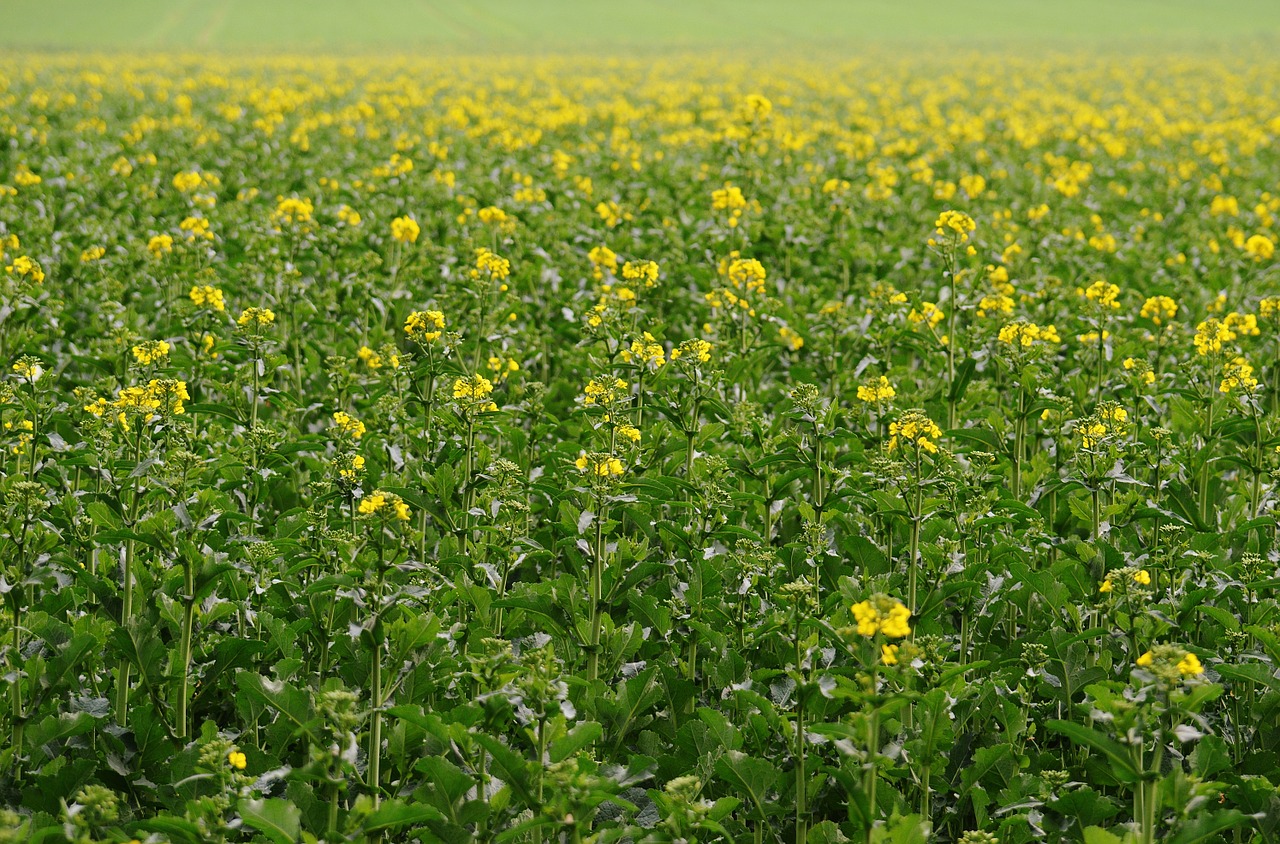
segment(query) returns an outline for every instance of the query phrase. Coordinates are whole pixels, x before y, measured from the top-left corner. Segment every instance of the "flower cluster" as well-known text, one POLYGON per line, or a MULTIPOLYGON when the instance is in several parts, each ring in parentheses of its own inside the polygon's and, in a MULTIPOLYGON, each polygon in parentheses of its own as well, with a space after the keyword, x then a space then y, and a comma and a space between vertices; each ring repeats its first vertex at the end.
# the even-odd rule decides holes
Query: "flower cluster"
POLYGON ((887 377, 882 375, 872 379, 858 386, 856 393, 858 400, 870 404, 878 404, 892 400, 898 394, 887 377))
POLYGON ((868 599, 853 605, 851 609, 857 625, 856 630, 857 634, 869 638, 879 633, 888 638, 903 638, 911 635, 910 620, 911 612, 901 601, 881 593, 877 593, 868 599))
POLYGON ((997 337, 998 341, 1005 344, 1026 350, 1040 345, 1059 344, 1061 340, 1054 325, 1042 326, 1024 320, 1020 320, 1001 327, 997 337))
POLYGON ((337 411, 332 415, 333 428, 339 436, 360 439, 366 432, 365 424, 350 414, 344 411, 337 411))
POLYGON ((192 287, 188 295, 191 302, 196 308, 205 308, 219 312, 225 312, 225 304, 223 290, 209 285, 198 285, 192 287))
POLYGON ((388 513, 392 514, 397 521, 408 521, 411 517, 411 510, 407 503, 397 495, 383 490, 374 490, 360 500, 357 511, 361 516, 372 517, 388 513))
POLYGON ((938 452, 937 440, 943 435, 940 427, 935 423, 921 410, 909 410, 889 426, 890 439, 888 443, 889 452, 895 450, 900 444, 907 443, 932 454, 938 452))
POLYGON ((96 417, 101 417, 114 413, 116 420, 124 431, 132 430, 132 419, 137 418, 144 424, 150 424, 169 416, 186 414, 184 402, 190 400, 186 382, 173 379, 152 379, 145 385, 132 386, 121 389, 113 400, 99 397, 84 406, 84 410, 96 417))
POLYGON ((440 338, 446 327, 446 321, 443 312, 438 310, 414 311, 406 318, 404 326, 405 333, 410 339, 419 344, 425 344, 433 342, 440 338))

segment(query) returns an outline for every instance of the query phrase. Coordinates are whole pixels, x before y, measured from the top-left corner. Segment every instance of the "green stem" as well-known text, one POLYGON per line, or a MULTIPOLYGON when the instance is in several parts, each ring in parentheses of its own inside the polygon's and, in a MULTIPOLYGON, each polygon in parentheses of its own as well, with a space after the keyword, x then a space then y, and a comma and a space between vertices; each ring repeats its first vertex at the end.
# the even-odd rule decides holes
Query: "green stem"
POLYGON ((186 738, 188 734, 188 719, 190 668, 192 660, 192 640, 195 604, 194 587, 194 574, 192 564, 187 562, 183 564, 184 572, 184 612, 181 645, 181 665, 180 688, 176 736, 180 738, 186 738))
MULTIPOLYGON (((375 809, 380 806, 381 798, 380 784, 383 692, 382 671, 382 646, 380 642, 375 642, 375 648, 372 655, 371 678, 370 682, 372 706, 371 725, 368 754, 369 762, 368 786, 372 793, 375 809)), ((378 570, 375 581, 375 597, 373 607, 376 627, 381 608, 383 571, 382 573, 382 544, 380 539, 379 550, 378 570)))
POLYGON ((593 684, 599 677, 599 660, 602 622, 603 584, 603 575, 605 560, 605 546, 603 532, 606 515, 603 497, 597 499, 597 510, 596 527, 589 587, 590 597, 590 640, 588 654, 588 678, 593 684))
MULTIPOLYGON (((127 627, 133 615, 134 569, 136 549, 135 540, 130 538, 125 540, 125 554, 123 566, 121 627, 127 627)), ((116 693, 116 709, 117 725, 123 728, 127 725, 128 706, 130 693, 130 662, 122 657, 118 671, 118 683, 116 693)), ((128 528, 133 530, 137 522, 141 493, 138 479, 134 478, 129 513, 128 528)), ((134 451, 134 465, 139 464, 142 447, 143 433, 140 420, 134 451)))
MULTIPOLYGON (((796 792, 795 825, 795 839, 798 844, 803 844, 807 841, 808 821, 806 760, 805 702, 804 690, 800 687, 795 724, 795 788, 796 792)), ((797 677, 803 678, 801 643, 801 616, 804 600, 798 597, 795 603, 794 634, 794 642, 797 677)))
POLYGON ((922 508, 923 490, 921 473, 922 469, 922 460, 918 444, 916 448, 915 476, 916 484, 914 492, 914 506, 911 513, 911 529, 908 564, 908 607, 914 615, 916 610, 919 558, 919 550, 922 522, 922 508))
POLYGON ((22 619, 21 598, 16 589, 13 599, 12 658, 14 669, 14 677, 11 687, 11 745, 14 753, 15 779, 21 772, 22 768, 21 764, 24 726, 22 692, 22 664, 20 642, 20 634, 22 619))

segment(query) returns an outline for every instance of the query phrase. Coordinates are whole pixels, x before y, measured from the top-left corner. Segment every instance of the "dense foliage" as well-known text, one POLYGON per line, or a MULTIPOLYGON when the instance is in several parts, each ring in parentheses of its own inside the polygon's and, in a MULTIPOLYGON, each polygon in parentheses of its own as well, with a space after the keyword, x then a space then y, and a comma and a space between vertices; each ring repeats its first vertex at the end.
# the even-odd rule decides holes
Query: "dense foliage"
POLYGON ((1280 436, 1279 65, 1273 57, 972 57, 946 63, 895 58, 748 65, 722 59, 361 61, 8 58, 0 69, 0 303, 3 648, 0 841, 397 841, 1174 842, 1275 840, 1280 816, 1276 489, 1280 436))

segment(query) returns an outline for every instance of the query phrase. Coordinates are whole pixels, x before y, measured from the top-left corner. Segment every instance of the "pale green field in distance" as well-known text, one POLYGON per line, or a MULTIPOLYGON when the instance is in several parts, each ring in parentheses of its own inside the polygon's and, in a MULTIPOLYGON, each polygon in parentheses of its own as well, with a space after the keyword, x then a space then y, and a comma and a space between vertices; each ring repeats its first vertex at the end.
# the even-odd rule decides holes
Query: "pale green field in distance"
POLYGON ((1275 42, 1280 36, 1279 0, 1072 0, 1066 3, 1037 0, 787 0, 638 0, 629 3, 580 0, 378 0, 372 3, 347 0, 0 0, 0 48, 28 50, 62 49, 211 50, 238 52, 540 52, 559 50, 605 51, 683 48, 743 49, 755 58, 768 48, 841 45, 870 41, 944 40, 978 46, 998 41, 1090 43, 1121 46, 1146 41, 1183 45, 1248 41, 1275 42))

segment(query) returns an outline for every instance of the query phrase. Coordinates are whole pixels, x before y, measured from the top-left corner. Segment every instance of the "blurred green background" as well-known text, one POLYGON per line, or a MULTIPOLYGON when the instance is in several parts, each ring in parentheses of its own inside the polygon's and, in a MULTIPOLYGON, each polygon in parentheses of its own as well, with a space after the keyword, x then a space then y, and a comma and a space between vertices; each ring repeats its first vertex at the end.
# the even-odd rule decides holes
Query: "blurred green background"
POLYGON ((0 48, 31 50, 60 49, 213 50, 232 52, 491 52, 534 53, 565 50, 598 52, 702 48, 745 51, 744 58, 777 48, 832 47, 871 41, 943 40, 974 46, 1008 41, 1048 43, 1122 45, 1145 41, 1184 45, 1249 41, 1280 45, 1280 0, 919 0, 634 0, 627 2, 577 0, 151 0, 0 0, 0 48))

